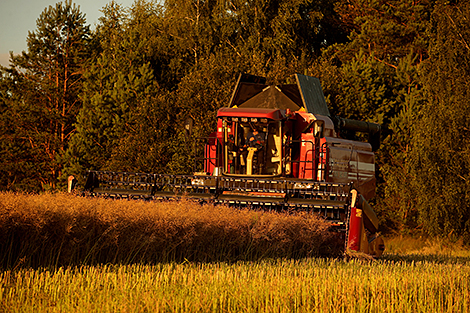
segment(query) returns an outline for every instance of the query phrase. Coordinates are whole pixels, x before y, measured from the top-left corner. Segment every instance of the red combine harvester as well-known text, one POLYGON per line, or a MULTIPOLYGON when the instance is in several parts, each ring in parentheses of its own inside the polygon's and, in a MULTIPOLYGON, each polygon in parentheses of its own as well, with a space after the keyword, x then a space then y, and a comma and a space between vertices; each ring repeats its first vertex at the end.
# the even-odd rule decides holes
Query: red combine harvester
MULTIPOLYGON (((344 236, 345 249, 365 253, 375 257, 381 256, 384 250, 384 242, 378 231, 378 218, 367 201, 375 195, 375 162, 374 151, 380 146, 380 125, 372 123, 330 116, 319 80, 313 77, 296 74, 296 84, 282 85, 265 85, 266 78, 244 74, 239 77, 229 105, 220 109, 217 114, 217 130, 204 140, 198 139, 205 153, 195 154, 196 165, 194 175, 176 175, 99 171, 88 171, 84 191, 88 195, 116 198, 162 200, 184 196, 201 202, 222 203, 232 206, 291 212, 302 211, 317 213, 329 221, 334 229, 344 236)), ((189 120, 185 128, 190 132, 191 124, 189 120)))

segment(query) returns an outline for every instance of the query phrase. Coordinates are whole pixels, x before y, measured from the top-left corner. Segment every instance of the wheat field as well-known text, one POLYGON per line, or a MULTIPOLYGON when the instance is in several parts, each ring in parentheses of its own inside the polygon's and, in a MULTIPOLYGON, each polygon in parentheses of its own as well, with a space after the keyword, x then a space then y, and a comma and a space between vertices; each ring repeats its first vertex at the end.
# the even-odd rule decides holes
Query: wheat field
POLYGON ((336 257, 342 248, 333 232, 326 232, 328 225, 311 214, 297 216, 233 209, 221 206, 199 206, 189 201, 162 203, 81 198, 65 194, 32 195, 0 193, 0 251, 2 269, 0 273, 0 312, 306 312, 470 312, 470 252, 464 244, 448 245, 438 241, 397 238, 389 240, 390 250, 379 260, 346 260, 336 257))

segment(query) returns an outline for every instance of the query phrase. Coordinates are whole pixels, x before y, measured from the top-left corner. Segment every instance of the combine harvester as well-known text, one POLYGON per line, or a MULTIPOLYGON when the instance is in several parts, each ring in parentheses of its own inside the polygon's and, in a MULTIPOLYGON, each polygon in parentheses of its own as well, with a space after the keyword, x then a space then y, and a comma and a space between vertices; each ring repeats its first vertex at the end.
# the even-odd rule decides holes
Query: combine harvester
MULTIPOLYGON (((296 74, 296 84, 280 85, 266 85, 263 77, 241 74, 238 80, 228 106, 220 109, 217 114, 217 130, 207 138, 196 140, 204 151, 199 157, 195 151, 196 165, 194 175, 177 175, 100 171, 88 171, 83 194, 100 197, 157 200, 175 199, 183 196, 202 202, 260 209, 292 212, 304 211, 317 213, 331 223, 333 229, 344 237, 346 251, 360 252, 375 257, 381 256, 384 250, 384 242, 378 231, 378 218, 367 201, 375 195, 375 162, 374 151, 380 146, 380 125, 372 123, 330 116, 320 83, 317 78, 296 74), (362 142, 357 137, 366 138, 362 142)), ((190 133, 192 121, 188 119, 186 130, 190 133)))

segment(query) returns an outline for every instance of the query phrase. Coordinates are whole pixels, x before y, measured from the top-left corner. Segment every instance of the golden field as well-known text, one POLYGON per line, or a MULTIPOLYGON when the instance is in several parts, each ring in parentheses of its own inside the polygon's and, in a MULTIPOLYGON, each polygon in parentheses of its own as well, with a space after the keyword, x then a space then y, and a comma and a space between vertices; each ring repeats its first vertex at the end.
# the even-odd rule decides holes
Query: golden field
POLYGON ((209 263, 183 262, 162 263, 154 265, 136 264, 122 265, 72 266, 51 269, 25 269, 0 272, 0 311, 5 312, 221 312, 423 312, 468 312, 470 308, 470 263, 411 262, 382 260, 371 262, 350 261, 346 262, 337 259, 305 258, 299 260, 279 259, 250 262, 242 261, 234 263, 219 262, 209 263))
POLYGON ((281 214, 232 209, 221 206, 200 206, 188 201, 169 203, 153 203, 80 198, 65 194, 29 195, 2 193, 0 197, 0 225, 2 269, 0 273, 0 312, 370 312, 470 312, 470 252, 463 243, 450 243, 440 240, 393 237, 386 240, 387 252, 380 260, 344 260, 338 254, 342 247, 321 220, 309 215, 287 216, 281 214))
POLYGON ((80 265, 104 263, 144 263, 195 261, 227 261, 250 260, 269 257, 287 257, 336 256, 341 252, 342 244, 334 234, 326 231, 329 225, 314 215, 302 214, 296 216, 274 213, 234 209, 223 206, 199 205, 189 201, 159 202, 128 201, 78 197, 67 194, 26 195, 22 194, 0 193, 0 263, 4 268, 72 265, 80 265))

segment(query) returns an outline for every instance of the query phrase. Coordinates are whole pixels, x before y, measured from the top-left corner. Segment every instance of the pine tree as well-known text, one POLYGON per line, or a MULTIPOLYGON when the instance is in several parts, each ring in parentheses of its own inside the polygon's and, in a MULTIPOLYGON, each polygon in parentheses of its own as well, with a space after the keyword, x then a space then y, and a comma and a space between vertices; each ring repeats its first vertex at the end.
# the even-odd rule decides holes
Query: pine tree
POLYGON ((410 0, 352 0, 338 3, 337 9, 344 27, 348 29, 350 41, 341 46, 332 46, 328 53, 336 52, 335 56, 342 62, 346 62, 361 50, 388 65, 396 68, 400 60, 411 52, 418 57, 413 58, 416 64, 426 59, 428 54, 427 50, 428 44, 426 35, 426 29, 435 1, 431 0, 418 1, 410 0))
POLYGON ((0 69, 1 74, 0 79, 0 153, 2 157, 0 160, 0 190, 15 190, 40 191, 42 188, 40 179, 41 175, 39 167, 32 152, 32 149, 28 149, 28 141, 21 128, 18 128, 18 121, 16 118, 23 114, 22 109, 22 94, 19 79, 22 78, 13 76, 7 69, 0 69))
POLYGON ((397 88, 396 101, 400 106, 388 124, 387 131, 380 153, 380 172, 384 182, 380 191, 377 209, 388 228, 406 234, 418 227, 417 197, 414 188, 416 177, 413 169, 414 163, 412 159, 413 151, 413 139, 418 128, 420 113, 426 102, 419 70, 411 54, 406 58, 402 59, 398 65, 396 73, 396 82, 397 88))
POLYGON ((158 16, 150 4, 143 2, 136 2, 129 12, 121 6, 113 2, 103 8, 104 15, 101 19, 94 37, 100 43, 97 48, 99 52, 89 62, 88 69, 84 75, 83 106, 78 115, 77 122, 77 130, 72 139, 67 155, 68 159, 67 172, 78 176, 88 169, 119 170, 153 172, 160 172, 167 161, 166 143, 171 137, 171 116, 173 110, 164 99, 167 92, 160 87, 154 73, 162 62, 155 55, 160 56, 151 47, 159 47, 158 32, 151 33, 159 24, 158 16))
POLYGON ((78 97, 81 89, 82 66, 89 53, 88 42, 90 32, 84 16, 76 5, 72 5, 71 0, 64 3, 60 2, 54 6, 50 6, 43 11, 37 21, 37 30, 29 33, 27 39, 28 51, 16 56, 12 55, 10 60, 11 66, 7 71, 18 86, 10 90, 13 101, 7 101, 9 106, 7 110, 14 122, 14 139, 19 141, 17 146, 25 145, 21 154, 29 156, 25 164, 32 164, 37 172, 31 179, 38 179, 42 185, 42 189, 55 189, 63 169, 62 159, 70 137, 74 130, 75 117, 81 106, 81 102, 78 97))

